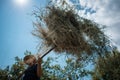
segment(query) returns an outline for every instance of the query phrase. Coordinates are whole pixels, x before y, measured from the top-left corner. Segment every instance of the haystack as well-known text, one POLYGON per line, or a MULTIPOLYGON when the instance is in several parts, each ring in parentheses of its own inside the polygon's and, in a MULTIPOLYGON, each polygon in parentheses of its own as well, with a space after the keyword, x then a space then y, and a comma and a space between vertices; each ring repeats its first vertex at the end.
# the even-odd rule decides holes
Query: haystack
POLYGON ((66 10, 67 9, 63 9, 60 7, 55 7, 53 4, 52 6, 48 6, 43 14, 38 15, 40 19, 41 20, 37 23, 35 23, 37 27, 35 30, 34 35, 35 35, 43 40, 44 45, 48 46, 49 47, 55 47, 54 50, 55 52, 60 53, 65 52, 70 54, 74 54, 78 56, 79 56, 83 53, 85 53, 89 55, 94 54, 92 53, 96 53, 103 54, 100 52, 104 52, 106 48, 105 46, 108 44, 108 40, 101 28, 98 24, 92 21, 81 17, 77 14, 76 14, 74 10, 70 9, 66 10), (44 27, 43 25, 44 23, 44 27))

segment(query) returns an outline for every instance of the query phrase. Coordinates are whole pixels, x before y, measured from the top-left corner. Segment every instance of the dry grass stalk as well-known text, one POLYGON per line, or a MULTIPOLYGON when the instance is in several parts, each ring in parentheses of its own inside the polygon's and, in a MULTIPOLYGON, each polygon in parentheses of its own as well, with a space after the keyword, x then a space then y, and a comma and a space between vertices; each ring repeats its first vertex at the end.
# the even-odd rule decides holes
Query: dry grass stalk
POLYGON ((84 52, 90 55, 94 52, 98 52, 100 53, 108 42, 108 40, 102 31, 99 25, 94 22, 81 17, 76 14, 74 10, 70 9, 70 10, 61 9, 60 7, 50 6, 48 6, 44 15, 39 15, 41 19, 39 20, 43 23, 36 23, 37 29, 36 27, 35 34, 35 35, 42 39, 43 39, 44 44, 51 47, 57 46, 54 50, 54 51, 59 53, 64 52, 70 53, 72 54, 79 55, 83 53, 84 52), (45 26, 42 25, 44 22, 45 26))

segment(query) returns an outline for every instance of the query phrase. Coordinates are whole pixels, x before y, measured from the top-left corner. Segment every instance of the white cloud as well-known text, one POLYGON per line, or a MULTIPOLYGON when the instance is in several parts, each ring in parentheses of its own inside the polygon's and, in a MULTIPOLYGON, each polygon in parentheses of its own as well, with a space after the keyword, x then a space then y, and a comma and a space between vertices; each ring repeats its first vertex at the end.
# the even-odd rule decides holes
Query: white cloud
MULTIPOLYGON (((105 32, 118 47, 120 50, 120 38, 119 34, 120 34, 119 30, 120 26, 119 27, 120 23, 120 9, 119 11, 120 7, 120 0, 77 0, 79 1, 81 6, 83 9, 79 10, 79 15, 82 17, 84 17, 92 20, 98 23, 99 24, 106 25, 107 27, 105 32), (92 14, 90 13, 88 9, 90 9, 94 11, 96 11, 92 14), (87 10, 87 14, 86 12, 87 10)), ((68 4, 69 3, 72 7, 73 4, 76 5, 78 5, 78 3, 73 3, 72 5, 72 2, 70 2, 71 0, 66 0, 68 4)), ((56 0, 58 1, 58 5, 60 5, 59 2, 61 0, 56 0)), ((73 0, 74 1, 76 0, 73 0)))
POLYGON ((85 13, 85 10, 80 10, 79 13, 80 16, 93 20, 98 23, 101 24, 105 25, 107 26, 106 33, 116 44, 118 47, 119 49, 120 47, 120 38, 119 34, 120 34, 119 30, 120 26, 119 27, 120 23, 120 3, 119 5, 120 1, 120 0, 80 0, 80 5, 87 8, 84 9, 91 8, 96 11, 95 13, 91 14, 88 12, 87 14, 83 14, 85 13))

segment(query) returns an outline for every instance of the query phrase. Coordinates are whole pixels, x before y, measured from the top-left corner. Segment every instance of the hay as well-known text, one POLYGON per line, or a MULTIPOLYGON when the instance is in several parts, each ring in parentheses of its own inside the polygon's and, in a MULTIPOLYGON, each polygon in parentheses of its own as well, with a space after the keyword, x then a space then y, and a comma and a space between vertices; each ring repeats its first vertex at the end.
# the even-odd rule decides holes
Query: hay
POLYGON ((88 53, 86 54, 90 55, 94 52, 98 53, 102 53, 101 52, 105 46, 107 44, 108 40, 102 31, 99 25, 94 22, 81 17, 76 14, 74 10, 70 9, 68 10, 62 9, 59 7, 52 6, 48 6, 46 9, 46 11, 42 17, 40 13, 39 17, 41 22, 37 23, 36 24, 37 28, 35 30, 34 35, 37 36, 43 40, 44 44, 44 45, 52 47, 56 46, 56 49, 55 47, 54 51, 59 53, 64 52, 77 55, 77 56, 82 54, 83 53, 88 53), (44 22, 44 27, 43 25, 44 22))

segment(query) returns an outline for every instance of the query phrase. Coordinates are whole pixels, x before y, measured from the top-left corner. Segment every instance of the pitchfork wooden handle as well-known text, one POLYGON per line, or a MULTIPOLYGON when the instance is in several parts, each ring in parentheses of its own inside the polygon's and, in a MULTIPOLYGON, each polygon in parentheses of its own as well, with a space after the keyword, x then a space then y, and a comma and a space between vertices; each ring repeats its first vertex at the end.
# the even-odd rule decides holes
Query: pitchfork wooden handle
POLYGON ((40 58, 42 58, 48 54, 50 52, 58 46, 55 46, 53 47, 48 51, 40 58))

